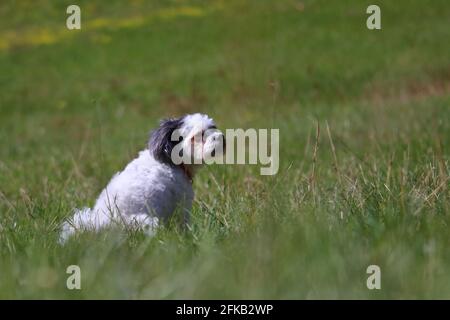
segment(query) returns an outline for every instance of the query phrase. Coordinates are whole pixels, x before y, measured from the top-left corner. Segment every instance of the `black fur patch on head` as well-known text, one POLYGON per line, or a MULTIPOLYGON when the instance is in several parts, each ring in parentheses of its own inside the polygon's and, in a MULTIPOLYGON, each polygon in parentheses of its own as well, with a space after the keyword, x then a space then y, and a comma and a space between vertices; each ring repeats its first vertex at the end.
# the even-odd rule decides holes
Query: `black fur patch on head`
POLYGON ((151 154, 155 159, 163 163, 172 164, 171 155, 172 150, 174 146, 179 142, 177 141, 171 141, 171 137, 174 130, 180 128, 183 124, 183 118, 176 119, 165 119, 160 122, 160 126, 158 128, 151 132, 148 147, 151 154))

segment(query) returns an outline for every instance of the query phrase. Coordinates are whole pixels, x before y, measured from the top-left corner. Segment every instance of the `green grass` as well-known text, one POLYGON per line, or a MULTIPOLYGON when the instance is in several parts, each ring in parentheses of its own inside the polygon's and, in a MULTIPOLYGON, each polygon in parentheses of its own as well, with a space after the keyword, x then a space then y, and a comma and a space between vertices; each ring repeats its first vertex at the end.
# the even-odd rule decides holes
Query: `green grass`
POLYGON ((446 1, 378 1, 382 11, 382 31, 368 31, 365 11, 371 1, 214 1, 122 2, 78 1, 82 11, 82 31, 65 30, 65 9, 72 1, 7 1, 0 4, 0 102, 0 298, 286 298, 290 299, 317 298, 450 298, 449 166, 450 130, 450 4, 446 1), (161 117, 181 115, 190 112, 205 112, 213 117, 221 128, 280 128, 280 170, 276 176, 259 176, 259 166, 210 166, 201 171, 195 181, 196 196, 190 233, 170 226, 160 230, 154 238, 146 238, 141 233, 112 230, 98 234, 81 234, 63 247, 57 243, 59 225, 75 207, 90 206, 113 174, 121 169, 145 146, 148 133, 161 117), (67 290, 65 268, 73 263, 82 267, 82 291, 67 290), (366 268, 373 263, 381 267, 382 290, 366 289, 366 268), (127 27, 124 22, 142 21, 127 27))

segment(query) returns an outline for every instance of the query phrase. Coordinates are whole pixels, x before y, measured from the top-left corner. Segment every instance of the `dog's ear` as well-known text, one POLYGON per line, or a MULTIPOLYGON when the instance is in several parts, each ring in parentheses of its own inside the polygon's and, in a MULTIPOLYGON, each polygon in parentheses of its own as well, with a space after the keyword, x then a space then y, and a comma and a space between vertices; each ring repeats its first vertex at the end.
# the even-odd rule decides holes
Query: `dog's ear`
POLYGON ((172 148, 179 142, 171 140, 172 133, 177 129, 180 128, 183 122, 183 118, 176 119, 165 119, 160 122, 160 126, 156 129, 150 133, 150 137, 148 145, 149 150, 152 156, 157 160, 164 163, 172 164, 171 156, 172 148))

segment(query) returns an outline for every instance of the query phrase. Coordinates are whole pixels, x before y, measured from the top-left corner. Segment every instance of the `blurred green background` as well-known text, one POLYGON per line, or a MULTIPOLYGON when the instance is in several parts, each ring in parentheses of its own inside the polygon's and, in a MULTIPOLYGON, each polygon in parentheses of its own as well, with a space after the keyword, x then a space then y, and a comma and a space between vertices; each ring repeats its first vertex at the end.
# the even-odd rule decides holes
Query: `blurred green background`
POLYGON ((240 298, 287 299, 324 298, 377 299, 450 298, 449 168, 450 112, 450 2, 445 0, 421 1, 380 1, 382 29, 370 31, 366 26, 368 1, 283 0, 227 1, 76 1, 81 9, 81 30, 66 29, 66 8, 74 1, 4 1, 0 3, 0 298, 72 299, 91 298, 159 299, 164 298, 240 298), (196 179, 192 231, 185 233, 170 225, 160 230, 153 239, 136 232, 111 230, 96 234, 81 234, 62 247, 57 242, 60 224, 75 207, 91 206, 109 179, 145 147, 148 133, 161 119, 193 112, 205 112, 214 118, 220 128, 280 128, 280 170, 276 176, 259 176, 259 166, 244 165, 211 166, 202 170, 196 179), (66 267, 73 264, 81 266, 82 291, 66 289, 66 267), (373 264, 381 266, 381 290, 366 289, 366 268, 373 264))

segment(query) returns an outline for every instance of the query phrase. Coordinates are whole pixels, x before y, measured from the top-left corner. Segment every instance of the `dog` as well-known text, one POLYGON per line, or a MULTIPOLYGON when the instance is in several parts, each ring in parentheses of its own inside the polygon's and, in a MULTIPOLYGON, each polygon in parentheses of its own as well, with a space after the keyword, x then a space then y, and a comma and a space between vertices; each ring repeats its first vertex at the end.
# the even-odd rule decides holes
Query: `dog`
POLYGON ((216 159, 225 153, 225 137, 217 128, 214 120, 204 114, 196 113, 177 118, 161 120, 158 128, 151 132, 147 148, 139 153, 138 157, 130 162, 123 171, 116 173, 99 196, 93 208, 76 209, 72 218, 63 223, 60 240, 63 243, 75 233, 80 230, 88 230, 97 231, 114 223, 129 226, 136 226, 143 229, 145 233, 152 235, 161 222, 167 222, 177 209, 181 212, 184 226, 189 224, 193 198, 193 179, 199 168, 208 160, 216 159))

